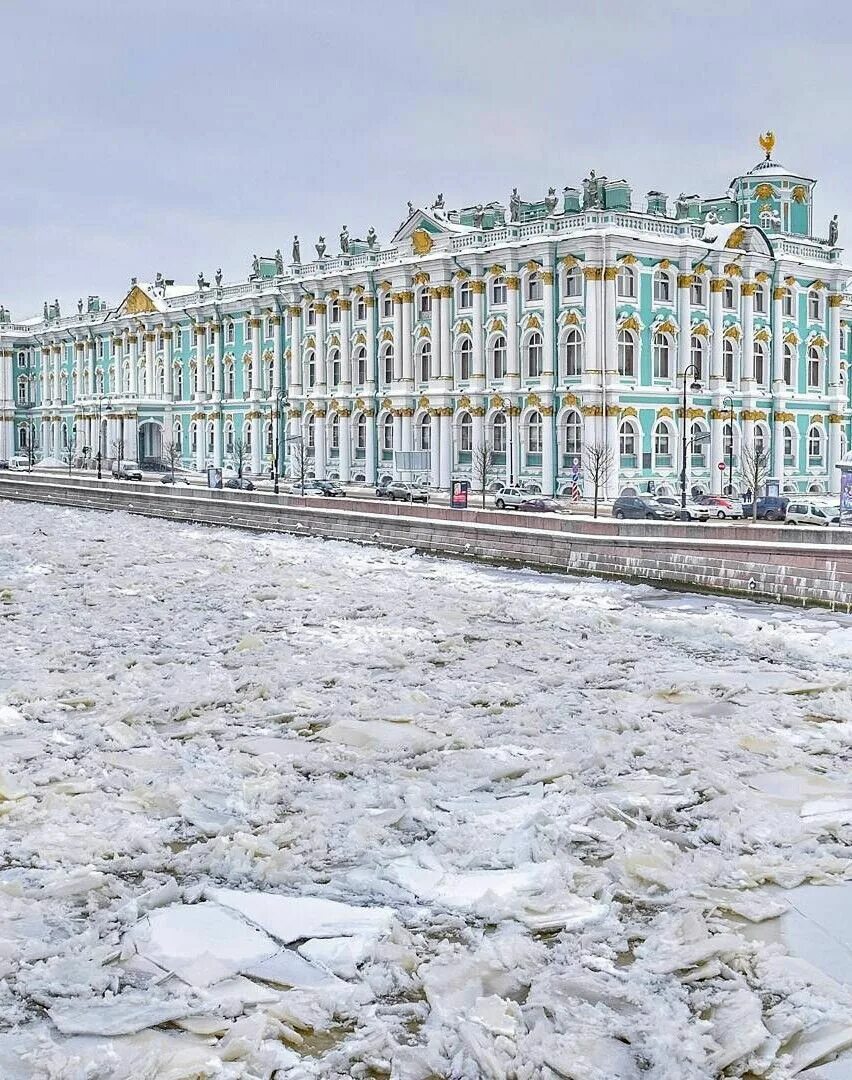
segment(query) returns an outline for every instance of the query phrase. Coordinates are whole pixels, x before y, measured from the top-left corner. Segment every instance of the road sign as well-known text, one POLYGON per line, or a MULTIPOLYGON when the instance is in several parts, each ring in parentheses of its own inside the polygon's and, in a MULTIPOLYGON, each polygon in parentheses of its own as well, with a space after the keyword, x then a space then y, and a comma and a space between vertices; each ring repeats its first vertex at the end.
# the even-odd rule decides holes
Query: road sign
POLYGON ((717 467, 720 471, 724 471, 726 467, 725 463, 723 462, 719 462, 717 467))

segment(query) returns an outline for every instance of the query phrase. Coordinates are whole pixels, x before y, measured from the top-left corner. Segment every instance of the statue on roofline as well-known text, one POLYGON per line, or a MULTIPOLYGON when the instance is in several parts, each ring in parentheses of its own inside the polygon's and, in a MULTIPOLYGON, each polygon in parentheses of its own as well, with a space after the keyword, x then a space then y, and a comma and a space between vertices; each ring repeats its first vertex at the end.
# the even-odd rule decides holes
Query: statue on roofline
POLYGON ((510 222, 520 222, 520 211, 521 201, 519 196, 517 187, 514 187, 509 201, 510 213, 510 222))
POLYGON ((217 269, 215 276, 215 281, 217 288, 221 287, 223 276, 221 267, 217 269))
POLYGON ((284 265, 283 256, 280 248, 277 248, 275 254, 275 258, 276 274, 281 275, 284 271, 284 265))
POLYGON ((831 246, 836 246, 838 242, 839 230, 838 215, 835 213, 829 225, 828 241, 831 246))
POLYGON ((301 261, 300 254, 300 243, 297 235, 294 235, 292 247, 292 260, 293 264, 299 265, 301 261))
POLYGON ((325 236, 320 235, 317 243, 315 246, 318 258, 323 259, 325 255, 326 247, 325 236))
POLYGON ((339 235, 340 247, 341 253, 345 255, 350 253, 350 239, 347 225, 344 225, 339 235))
POLYGON ((375 248, 377 241, 377 235, 375 229, 371 226, 368 231, 366 239, 367 246, 371 251, 375 248))

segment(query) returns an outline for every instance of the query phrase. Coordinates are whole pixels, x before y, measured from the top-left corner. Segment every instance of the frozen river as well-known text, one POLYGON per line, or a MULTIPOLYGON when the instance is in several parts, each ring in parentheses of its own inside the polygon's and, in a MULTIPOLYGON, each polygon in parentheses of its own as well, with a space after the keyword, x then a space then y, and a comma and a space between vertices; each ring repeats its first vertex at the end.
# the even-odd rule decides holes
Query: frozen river
POLYGON ((130 516, 1 503, 0 534, 0 1077, 54 1080, 338 1077, 675 1080, 724 1076, 852 1077, 852 1057, 812 1070, 852 1042, 852 947, 848 930, 852 873, 852 622, 831 615, 664 593, 650 588, 492 569, 337 543, 172 524, 130 516))

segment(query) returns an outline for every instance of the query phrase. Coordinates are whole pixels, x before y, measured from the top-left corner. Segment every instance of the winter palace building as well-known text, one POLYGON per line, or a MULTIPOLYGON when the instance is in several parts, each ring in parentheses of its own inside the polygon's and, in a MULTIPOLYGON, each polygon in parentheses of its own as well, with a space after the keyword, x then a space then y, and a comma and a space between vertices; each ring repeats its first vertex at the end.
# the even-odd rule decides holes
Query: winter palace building
POLYGON ((742 449, 762 445, 771 455, 770 473, 787 491, 838 491, 837 464, 849 443, 850 404, 846 377, 852 310, 835 218, 820 237, 813 218, 814 182, 774 161, 774 135, 760 138, 764 156, 719 196, 648 194, 638 207, 627 182, 590 174, 582 184, 529 201, 514 191, 510 199, 450 211, 440 195, 429 208, 410 210, 388 245, 371 228, 364 241, 340 232, 339 254, 328 253, 322 236, 308 261, 294 239, 291 257, 255 258, 247 281, 177 285, 159 273, 153 283, 135 282, 117 306, 91 296, 66 315, 55 301, 39 317, 18 321, 0 307, 0 458, 19 453, 89 464, 100 447, 105 462, 118 455, 154 465, 176 452, 185 466, 201 470, 239 460, 255 475, 269 470, 276 451, 284 473, 297 454, 307 455, 309 475, 370 483, 418 468, 436 488, 470 472, 479 446, 492 447, 501 479, 532 482, 548 493, 564 491, 589 448, 604 448, 612 463, 607 492, 678 489, 681 423, 689 433, 688 471, 692 490, 720 492, 728 481, 720 466, 732 451, 735 478, 742 449))

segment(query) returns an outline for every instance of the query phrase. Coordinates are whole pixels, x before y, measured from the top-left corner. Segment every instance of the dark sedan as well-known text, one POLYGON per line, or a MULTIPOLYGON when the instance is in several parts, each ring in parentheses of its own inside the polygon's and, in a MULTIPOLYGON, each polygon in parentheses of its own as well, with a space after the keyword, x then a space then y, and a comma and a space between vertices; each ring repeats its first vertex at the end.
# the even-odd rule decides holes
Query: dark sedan
POLYGON ((252 481, 245 478, 233 477, 224 481, 224 488, 245 490, 249 491, 254 490, 255 486, 252 481))
POLYGON ((677 516, 677 511, 670 506, 660 503, 654 498, 643 496, 619 496, 613 503, 612 516, 617 519, 633 518, 657 520, 671 520, 677 516))

